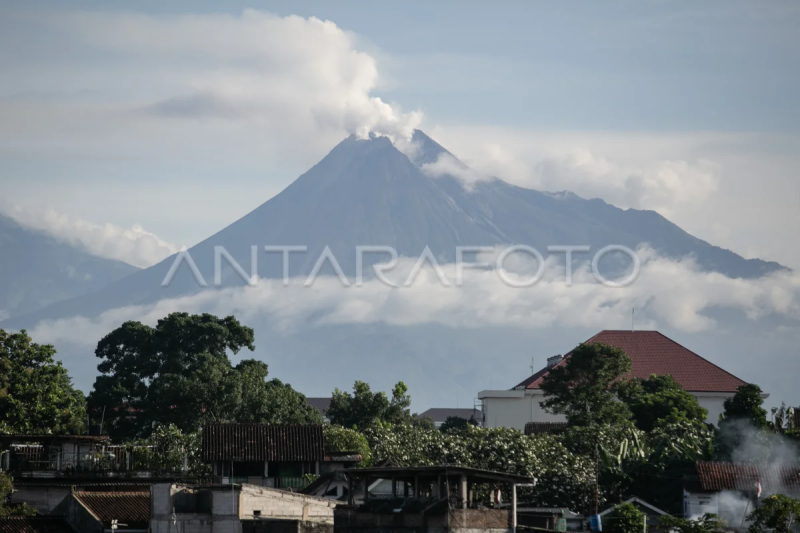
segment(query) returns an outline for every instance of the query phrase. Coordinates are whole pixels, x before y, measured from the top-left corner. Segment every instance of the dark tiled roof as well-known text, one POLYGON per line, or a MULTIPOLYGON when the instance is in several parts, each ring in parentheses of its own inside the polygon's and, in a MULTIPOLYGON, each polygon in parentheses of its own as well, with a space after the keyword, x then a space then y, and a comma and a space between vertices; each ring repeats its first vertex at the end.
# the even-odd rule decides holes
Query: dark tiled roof
POLYGON ((71 527, 68 522, 61 517, 51 516, 36 516, 34 517, 0 517, 0 533, 75 533, 76 530, 71 527))
POLYGON ((105 528, 110 528, 112 520, 116 519, 121 523, 127 524, 124 529, 148 529, 150 517, 150 492, 139 491, 133 492, 112 492, 90 491, 74 492, 74 496, 102 522, 105 528))
POLYGON ((316 461, 323 461, 325 456, 323 430, 321 425, 278 425, 256 424, 207 424, 203 431, 203 460, 208 461, 281 461, 285 462, 316 461))
POLYGON ((526 435, 545 434, 559 434, 564 432, 568 426, 568 422, 529 422, 525 424, 524 432, 526 435))
POLYGON ((429 417, 435 422, 444 422, 449 417, 456 417, 468 420, 473 417, 479 418, 480 412, 473 408, 431 408, 426 411, 418 415, 418 418, 424 418, 429 417))
POLYGON ((706 491, 734 490, 741 491, 755 491, 759 479, 764 493, 772 493, 784 490, 795 491, 800 491, 800 467, 775 467, 768 465, 764 465, 724 462, 697 462, 696 466, 702 489, 706 491))
POLYGON ((332 398, 330 397, 307 397, 306 400, 307 404, 313 407, 319 411, 324 415, 330 405, 332 398))
MULTIPOLYGON (((641 378, 645 379, 653 375, 671 375, 686 391, 703 392, 734 392, 745 382, 660 333, 656 331, 633 331, 605 330, 586 341, 585 344, 602 343, 623 349, 632 360, 632 371, 627 377, 641 378)), ((519 388, 538 389, 549 369, 544 368, 515 387, 519 388)), ((560 366, 566 364, 569 354, 561 361, 554 366, 560 366)))

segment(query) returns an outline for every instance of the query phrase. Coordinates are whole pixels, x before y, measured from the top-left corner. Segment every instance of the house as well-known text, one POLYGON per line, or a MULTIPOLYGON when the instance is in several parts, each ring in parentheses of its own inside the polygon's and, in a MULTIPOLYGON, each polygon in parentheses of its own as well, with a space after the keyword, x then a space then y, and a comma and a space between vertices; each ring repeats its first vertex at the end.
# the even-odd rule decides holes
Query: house
POLYGON ((480 424, 482 419, 480 410, 474 408, 431 408, 416 416, 420 419, 430 418, 437 429, 450 417, 460 418, 468 421, 473 420, 480 424))
POLYGON ((334 507, 338 504, 330 500, 283 490, 246 484, 202 485, 171 483, 157 483, 152 485, 149 531, 153 533, 172 533, 177 532, 210 533, 304 532, 333 533, 334 507))
POLYGON ((329 422, 327 415, 327 411, 333 398, 329 397, 307 397, 306 401, 308 405, 318 410, 322 416, 325 422, 329 422))
MULTIPOLYGON (((639 510, 646 517, 647 523, 647 529, 655 529, 659 527, 658 524, 660 518, 669 514, 639 498, 634 496, 621 503, 623 504, 627 503, 631 504, 639 510)), ((617 504, 610 507, 599 514, 604 523, 611 519, 610 516, 619 504, 617 504)), ((642 524, 643 528, 644 530, 644 524, 642 524)))
POLYGON ((518 520, 518 526, 523 526, 542 530, 561 531, 583 531, 585 528, 585 519, 583 515, 564 508, 554 508, 532 507, 521 506, 517 508, 518 520))
POLYGON ((442 465, 423 467, 392 467, 356 468, 343 471, 348 481, 348 504, 337 506, 334 512, 334 528, 336 533, 376 533, 393 530, 452 532, 464 533, 477 531, 504 533, 514 531, 517 525, 516 487, 535 485, 535 479, 527 477, 464 467, 442 465), (499 507, 488 496, 484 502, 477 495, 482 494, 497 496, 500 485, 511 486, 511 507, 499 507), (371 497, 369 488, 375 480, 389 480, 392 494, 388 497, 380 498, 371 497), (356 495, 356 486, 362 490, 360 503, 356 495))
POLYGON ((214 481, 221 484, 240 483, 286 489, 299 489, 306 485, 306 475, 320 475, 320 466, 325 460, 323 429, 321 425, 279 425, 261 424, 213 423, 204 425, 202 441, 202 459, 211 464, 214 481))
MULTIPOLYGON (((734 395, 739 387, 745 382, 657 331, 621 331, 605 330, 587 340, 585 344, 600 343, 622 348, 632 360, 632 371, 626 377, 647 378, 653 375, 671 375, 684 389, 697 398, 701 406, 708 410, 707 422, 716 424, 724 410, 724 401, 734 395)), ((565 417, 545 412, 540 404, 545 398, 540 385, 551 368, 566 364, 569 358, 569 353, 565 356, 552 356, 547 361, 547 366, 508 390, 486 390, 479 392, 478 397, 482 403, 484 427, 509 427, 523 430, 528 422, 565 422, 565 417)))
POLYGON ((744 517, 758 505, 759 498, 776 493, 782 493, 796 498, 800 496, 800 466, 781 466, 710 461, 706 462, 701 461, 696 463, 697 478, 686 482, 684 489, 684 516, 689 517, 710 513, 714 513, 726 520, 733 529, 741 529, 744 525, 744 517))
POLYGON ((121 533, 128 532, 140 532, 148 530, 150 519, 150 504, 151 496, 149 486, 147 490, 127 491, 85 491, 73 490, 50 514, 62 516, 78 531, 82 533, 103 533, 112 529, 121 533))

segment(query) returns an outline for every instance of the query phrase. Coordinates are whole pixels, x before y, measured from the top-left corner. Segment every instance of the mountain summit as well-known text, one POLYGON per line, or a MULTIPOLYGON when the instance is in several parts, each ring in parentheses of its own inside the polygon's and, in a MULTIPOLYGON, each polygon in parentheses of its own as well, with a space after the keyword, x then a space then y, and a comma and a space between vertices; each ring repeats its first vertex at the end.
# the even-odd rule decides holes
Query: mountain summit
MULTIPOLYGON (((346 138, 312 168, 260 207, 188 250, 203 276, 211 284, 214 264, 214 246, 223 246, 245 269, 249 268, 251 246, 307 246, 307 253, 290 253, 290 274, 300 276, 309 274, 324 248, 328 246, 347 276, 355 276, 355 246, 374 245, 394 247, 400 256, 418 257, 427 245, 441 262, 454 261, 457 246, 525 244, 544 252, 548 245, 589 245, 593 251, 614 243, 632 248, 647 243, 662 255, 675 258, 693 255, 701 269, 749 279, 784 267, 777 264, 743 257, 691 236, 656 212, 617 208, 598 199, 584 199, 570 193, 553 194, 515 186, 496 178, 478 181, 467 187, 454 176, 445 172, 434 176, 426 170, 444 156, 466 169, 453 155, 422 132, 416 130, 410 146, 401 151, 386 137, 346 138)), ((201 290, 186 266, 182 266, 170 287, 160 287, 174 261, 174 256, 151 267, 128 276, 96 292, 52 305, 41 311, 4 322, 3 327, 28 327, 42 319, 77 315, 92 316, 108 309, 151 302, 201 290)), ((259 276, 279 279, 283 274, 281 254, 260 254, 259 276)), ((225 276, 226 285, 243 284, 239 275, 225 276)))

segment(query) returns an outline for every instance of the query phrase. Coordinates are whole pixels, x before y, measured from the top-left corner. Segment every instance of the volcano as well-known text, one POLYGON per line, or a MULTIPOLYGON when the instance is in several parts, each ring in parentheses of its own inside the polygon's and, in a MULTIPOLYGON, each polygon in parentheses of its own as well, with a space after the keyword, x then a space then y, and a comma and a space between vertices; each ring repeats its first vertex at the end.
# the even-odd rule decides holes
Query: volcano
MULTIPOLYGON (((408 148, 402 151, 387 137, 373 136, 362 140, 351 135, 283 191, 237 221, 188 250, 205 280, 214 280, 214 247, 221 246, 247 270, 252 246, 306 246, 306 252, 289 254, 289 271, 292 276, 307 275, 327 246, 347 277, 356 275, 356 246, 390 246, 401 256, 418 257, 427 246, 441 263, 455 261, 456 247, 524 244, 545 252, 548 245, 589 245, 593 251, 614 244, 633 248, 646 243, 663 256, 674 258, 693 256, 701 269, 741 278, 753 278, 784 268, 777 263, 748 259, 694 237, 654 211, 618 208, 599 199, 585 199, 569 192, 552 193, 523 188, 492 177, 467 185, 452 174, 432 176, 426 169, 443 157, 466 169, 453 155, 421 131, 416 131, 408 148)), ((81 315, 89 318, 109 309, 150 303, 203 290, 187 267, 180 268, 167 288, 161 286, 175 260, 175 255, 147 269, 133 273, 97 291, 55 303, 35 313, 14 317, 0 324, 4 328, 30 327, 41 320, 81 315)), ((259 260, 259 277, 279 278, 284 274, 281 254, 262 254, 259 260)), ((244 285, 244 280, 227 268, 222 285, 244 285)), ((387 259, 374 257, 376 263, 387 259)))

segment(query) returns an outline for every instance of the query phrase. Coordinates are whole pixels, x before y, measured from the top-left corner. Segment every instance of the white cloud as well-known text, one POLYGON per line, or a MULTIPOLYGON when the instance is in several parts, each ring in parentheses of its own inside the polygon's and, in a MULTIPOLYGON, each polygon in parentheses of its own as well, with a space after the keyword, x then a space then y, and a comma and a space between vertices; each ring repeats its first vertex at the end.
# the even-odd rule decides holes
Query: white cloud
MULTIPOLYGON (((638 251, 643 265, 638 279, 628 287, 612 289, 597 283, 588 269, 580 269, 574 273, 572 287, 564 283, 564 267, 552 257, 547 259, 544 278, 537 284, 524 290, 503 284, 495 271, 466 270, 462 287, 455 286, 455 268, 453 264, 443 265, 451 286, 443 286, 431 269, 423 270, 410 287, 393 289, 376 281, 368 281, 361 287, 344 288, 336 277, 321 277, 309 288, 303 287, 304 279, 294 279, 288 288, 278 280, 260 280, 257 286, 206 291, 186 297, 160 301, 152 305, 128 307, 108 311, 96 318, 76 317, 38 323, 32 330, 33 337, 49 342, 65 342, 90 345, 126 320, 136 319, 152 324, 172 311, 209 312, 221 315, 233 314, 248 324, 261 317, 276 327, 287 329, 309 327, 308 323, 338 324, 383 323, 400 326, 435 323, 456 328, 499 326, 544 329, 556 326, 571 328, 625 328, 629 326, 631 308, 637 309, 637 328, 653 329, 663 326, 689 332, 708 330, 717 327, 711 311, 717 309, 739 310, 748 320, 759 320, 775 314, 793 322, 800 320, 800 274, 781 272, 753 280, 732 279, 716 273, 701 272, 691 259, 677 261, 661 258, 648 248, 638 251)), ((401 281, 414 265, 415 258, 403 258, 391 279, 401 281)), ((528 276, 534 265, 518 262, 510 275, 528 276)))
POLYGON ((461 181, 468 190, 472 188, 474 184, 480 181, 485 181, 491 178, 470 168, 448 153, 441 153, 435 162, 423 164, 420 168, 423 172, 432 177, 451 176, 461 181))
POLYGON ((90 253, 101 257, 120 260, 139 267, 150 266, 177 252, 176 246, 163 240, 156 235, 144 229, 138 224, 126 229, 110 223, 96 224, 78 219, 73 219, 50 208, 39 211, 18 206, 11 206, 4 209, 5 213, 23 225, 43 232, 67 243, 81 247, 90 253))
POLYGON ((349 132, 364 137, 370 132, 383 135, 409 137, 423 116, 418 112, 403 113, 398 106, 371 95, 380 80, 375 57, 358 49, 355 35, 338 27, 334 22, 296 16, 282 17, 248 8, 239 16, 217 14, 162 16, 128 13, 71 13, 54 17, 53 23, 100 50, 119 52, 138 59, 146 66, 144 71, 129 66, 147 99, 127 103, 161 119, 181 119, 224 120, 255 123, 276 133, 311 133, 320 128, 349 132), (161 74, 156 85, 145 77, 156 73, 161 74))

